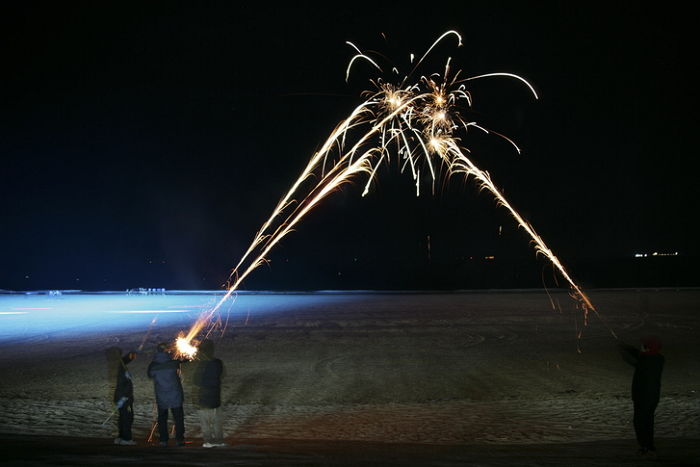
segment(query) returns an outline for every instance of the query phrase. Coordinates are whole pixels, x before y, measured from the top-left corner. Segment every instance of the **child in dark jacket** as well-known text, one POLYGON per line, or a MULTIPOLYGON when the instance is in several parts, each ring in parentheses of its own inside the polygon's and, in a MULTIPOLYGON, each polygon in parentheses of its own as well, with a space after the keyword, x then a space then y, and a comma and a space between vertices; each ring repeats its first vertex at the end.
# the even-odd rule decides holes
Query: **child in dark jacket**
POLYGON ((136 358, 136 353, 132 351, 120 357, 120 363, 117 370, 117 381, 114 396, 114 401, 119 413, 118 425, 119 431, 119 436, 114 440, 115 444, 124 445, 136 445, 132 438, 133 410, 134 395, 133 397, 133 383, 131 374, 127 369, 127 365, 136 358))

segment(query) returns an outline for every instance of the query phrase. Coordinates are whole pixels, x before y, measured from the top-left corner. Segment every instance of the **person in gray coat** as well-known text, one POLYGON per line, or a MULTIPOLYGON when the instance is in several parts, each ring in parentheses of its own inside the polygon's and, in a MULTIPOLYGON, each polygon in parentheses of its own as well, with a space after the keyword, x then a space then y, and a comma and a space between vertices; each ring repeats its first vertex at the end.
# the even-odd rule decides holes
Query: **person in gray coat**
POLYGON ((168 351, 168 344, 162 343, 157 346, 157 351, 147 370, 149 378, 153 379, 158 413, 158 423, 160 446, 168 446, 168 410, 172 412, 175 424, 176 442, 178 446, 184 446, 184 429, 183 390, 180 375, 180 361, 174 360, 168 351))

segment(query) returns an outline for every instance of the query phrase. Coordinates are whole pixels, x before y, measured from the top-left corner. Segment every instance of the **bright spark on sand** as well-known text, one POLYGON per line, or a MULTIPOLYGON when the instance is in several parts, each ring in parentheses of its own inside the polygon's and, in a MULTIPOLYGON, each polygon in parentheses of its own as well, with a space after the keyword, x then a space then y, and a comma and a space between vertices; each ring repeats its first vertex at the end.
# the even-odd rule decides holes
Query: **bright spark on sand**
MULTIPOLYGON (((414 65, 411 71, 400 80, 388 82, 381 78, 369 80, 375 90, 364 92, 365 101, 353 110, 347 119, 340 122, 318 152, 313 155, 299 177, 279 202, 268 219, 255 236, 250 246, 230 275, 227 292, 214 308, 203 312, 187 334, 178 338, 177 347, 181 354, 187 355, 191 342, 211 321, 216 312, 254 269, 265 263, 269 251, 300 222, 306 214, 327 196, 362 173, 367 176, 362 196, 368 193, 380 167, 395 157, 399 158, 401 173, 409 169, 419 196, 420 176, 426 166, 434 189, 438 170, 445 168, 449 176, 459 174, 476 179, 482 189, 489 191, 500 205, 507 209, 519 226, 527 232, 535 246, 536 253, 544 255, 562 275, 571 287, 572 295, 579 303, 586 320, 590 310, 596 311, 588 297, 573 280, 558 259, 528 222, 522 218, 496 187, 488 173, 478 168, 467 155, 469 151, 461 145, 463 137, 472 128, 501 137, 520 151, 516 144, 507 137, 466 119, 461 110, 470 108, 473 99, 466 85, 473 80, 490 77, 508 77, 524 83, 534 97, 538 97, 534 89, 525 79, 511 73, 493 73, 464 78, 460 77, 461 71, 452 73, 448 57, 443 74, 435 73, 415 78, 415 73, 428 54, 445 38, 454 36, 461 47, 461 37, 456 31, 448 31, 442 35, 414 65)), ((350 61, 346 73, 346 81, 353 65, 362 59, 381 72, 381 66, 352 43, 347 42, 357 53, 350 61)), ((400 72, 392 67, 392 78, 396 79, 400 72)))

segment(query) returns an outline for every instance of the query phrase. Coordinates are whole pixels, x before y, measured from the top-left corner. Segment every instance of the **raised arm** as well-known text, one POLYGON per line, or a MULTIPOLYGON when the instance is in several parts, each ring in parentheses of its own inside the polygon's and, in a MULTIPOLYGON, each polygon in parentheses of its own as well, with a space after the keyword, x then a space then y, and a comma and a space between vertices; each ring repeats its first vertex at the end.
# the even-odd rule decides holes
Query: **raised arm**
POLYGON ((618 348, 623 358, 629 365, 636 366, 639 360, 640 350, 630 345, 623 343, 619 343, 618 348))

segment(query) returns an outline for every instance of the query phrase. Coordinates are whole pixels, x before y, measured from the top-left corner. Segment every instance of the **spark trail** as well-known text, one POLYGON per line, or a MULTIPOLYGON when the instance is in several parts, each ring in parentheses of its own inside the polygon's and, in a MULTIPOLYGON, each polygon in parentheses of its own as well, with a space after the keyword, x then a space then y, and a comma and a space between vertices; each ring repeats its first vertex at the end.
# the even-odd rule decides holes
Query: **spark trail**
MULTIPOLYGON (((397 82, 398 70, 392 67, 392 82, 379 78, 370 80, 374 90, 363 92, 364 101, 334 129, 321 148, 311 158, 299 177, 280 201, 255 236, 249 247, 230 275, 226 293, 212 309, 203 312, 187 333, 181 333, 176 342, 179 354, 191 358, 197 349, 191 344, 210 323, 219 309, 253 270, 265 263, 268 253, 283 238, 316 206, 329 195, 362 174, 367 176, 362 196, 368 193, 380 167, 395 157, 399 159, 402 173, 408 170, 415 182, 416 195, 420 195, 421 172, 426 167, 434 188, 438 170, 446 167, 448 175, 462 174, 476 179, 481 188, 491 193, 499 204, 509 212, 520 228, 527 232, 535 246, 535 251, 548 259, 569 285, 572 297, 578 301, 586 321, 590 311, 597 312, 590 300, 531 225, 516 211, 494 184, 488 173, 480 169, 467 155, 470 151, 461 145, 462 139, 471 128, 501 137, 521 152, 511 139, 467 119, 462 112, 471 107, 472 97, 466 85, 472 80, 493 77, 503 77, 517 80, 524 84, 537 100, 537 93, 525 79, 511 73, 492 73, 460 79, 461 70, 452 74, 449 57, 442 74, 435 73, 413 77, 429 53, 444 39, 454 36, 461 47, 461 37, 456 31, 448 31, 436 40, 418 61, 411 60, 412 70, 397 82)), ((364 60, 383 74, 381 66, 352 43, 348 43, 357 53, 350 61, 346 74, 347 79, 354 63, 364 60)))

